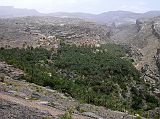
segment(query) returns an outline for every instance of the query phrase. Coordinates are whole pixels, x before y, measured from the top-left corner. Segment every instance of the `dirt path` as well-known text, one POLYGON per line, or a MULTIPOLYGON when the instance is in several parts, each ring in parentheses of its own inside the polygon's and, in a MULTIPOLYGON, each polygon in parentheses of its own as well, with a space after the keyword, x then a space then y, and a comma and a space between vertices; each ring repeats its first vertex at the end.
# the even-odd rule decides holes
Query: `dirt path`
MULTIPOLYGON (((55 117, 56 116, 64 114, 66 112, 56 109, 55 108, 40 104, 35 101, 31 101, 23 99, 16 97, 11 96, 3 93, 1 91, 0 93, 0 100, 4 100, 15 103, 28 107, 33 108, 35 108, 42 111, 48 111, 51 115, 55 117)), ((73 117, 73 119, 88 119, 90 118, 79 115, 74 114, 73 117)))

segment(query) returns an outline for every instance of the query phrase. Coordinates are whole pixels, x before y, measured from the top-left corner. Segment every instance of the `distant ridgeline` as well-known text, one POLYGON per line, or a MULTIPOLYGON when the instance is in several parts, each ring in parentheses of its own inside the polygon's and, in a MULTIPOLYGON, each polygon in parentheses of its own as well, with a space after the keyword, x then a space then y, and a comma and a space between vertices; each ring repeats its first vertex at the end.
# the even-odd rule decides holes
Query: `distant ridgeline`
POLYGON ((125 47, 120 45, 110 44, 97 46, 81 46, 69 45, 62 42, 59 49, 55 52, 51 51, 41 48, 37 48, 17 49, 19 48, 11 49, 0 49, 0 60, 5 61, 10 64, 25 71, 28 75, 21 78, 39 85, 48 86, 61 92, 66 93, 82 102, 103 106, 110 109, 122 111, 129 110, 127 111, 135 113, 139 112, 146 112, 159 106, 160 104, 157 98, 151 93, 153 89, 149 83, 148 84, 141 79, 140 78, 140 74, 132 64, 133 60, 127 58, 124 48, 125 47))

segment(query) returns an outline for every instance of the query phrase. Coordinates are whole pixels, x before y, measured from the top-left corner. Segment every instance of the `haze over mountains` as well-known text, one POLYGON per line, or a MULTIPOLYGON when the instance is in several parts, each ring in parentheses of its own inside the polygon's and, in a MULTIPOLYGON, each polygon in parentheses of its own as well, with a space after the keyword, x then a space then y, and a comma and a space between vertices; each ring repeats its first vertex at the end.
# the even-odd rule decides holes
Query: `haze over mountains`
POLYGON ((40 15, 42 14, 33 9, 23 9, 15 8, 11 6, 0 6, 0 17, 15 17, 30 16, 35 16, 40 15))
POLYGON ((9 17, 16 17, 33 16, 48 16, 65 17, 78 18, 85 19, 93 21, 100 23, 104 23, 111 24, 114 22, 117 24, 130 23, 135 23, 136 21, 136 19, 143 18, 149 18, 153 17, 160 16, 160 11, 151 11, 144 13, 137 13, 126 11, 112 11, 106 12, 99 14, 81 13, 74 13, 60 12, 44 14, 37 11, 33 9, 25 9, 15 8, 11 6, 0 6, 0 17, 4 17, 2 18, 9 17))

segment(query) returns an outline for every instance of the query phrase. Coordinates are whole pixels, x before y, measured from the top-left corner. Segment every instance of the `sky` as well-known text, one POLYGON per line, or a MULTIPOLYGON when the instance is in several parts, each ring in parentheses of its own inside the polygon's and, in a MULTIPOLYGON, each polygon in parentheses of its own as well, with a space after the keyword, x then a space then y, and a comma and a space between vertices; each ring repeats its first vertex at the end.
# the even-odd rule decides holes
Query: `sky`
POLYGON ((115 11, 120 10, 138 12, 145 12, 153 10, 160 10, 160 0, 0 0, 0 6, 13 6, 17 8, 22 8, 35 9, 40 12, 44 13, 61 12, 77 12, 94 13, 96 14, 109 11, 115 11))

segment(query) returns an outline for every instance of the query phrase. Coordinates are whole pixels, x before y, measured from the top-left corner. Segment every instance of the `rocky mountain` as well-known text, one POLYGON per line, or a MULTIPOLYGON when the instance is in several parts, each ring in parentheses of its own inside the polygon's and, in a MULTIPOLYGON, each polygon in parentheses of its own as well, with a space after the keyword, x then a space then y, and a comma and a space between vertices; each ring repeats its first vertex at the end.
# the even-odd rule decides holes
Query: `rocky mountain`
POLYGON ((136 19, 141 18, 149 18, 157 16, 160 16, 160 11, 152 11, 144 13, 137 13, 126 11, 108 11, 110 12, 106 12, 99 14, 94 14, 78 13, 66 13, 62 12, 60 13, 56 13, 48 14, 52 16, 63 17, 72 17, 77 18, 77 17, 82 19, 86 19, 100 23, 106 24, 110 24, 115 23, 116 25, 125 24, 132 23, 132 24, 136 22, 136 19))
POLYGON ((11 6, 0 6, 0 17, 16 17, 33 16, 50 16, 66 18, 78 18, 97 22, 103 24, 110 24, 115 23, 117 25, 123 24, 132 23, 132 24, 136 22, 136 19, 141 18, 149 18, 153 17, 160 16, 160 11, 151 11, 144 13, 137 13, 126 11, 112 11, 106 12, 99 14, 79 13, 72 13, 62 12, 52 13, 46 14, 40 13, 37 11, 33 9, 23 9, 15 8, 11 6))

